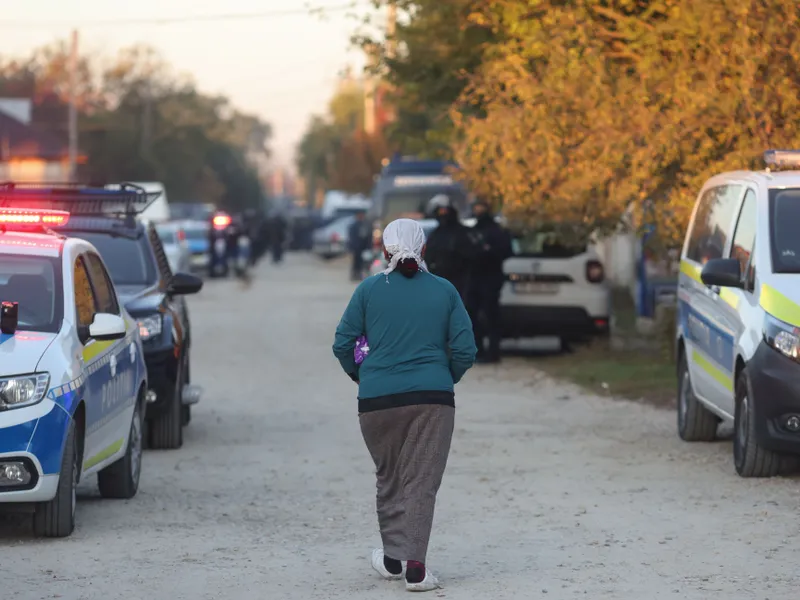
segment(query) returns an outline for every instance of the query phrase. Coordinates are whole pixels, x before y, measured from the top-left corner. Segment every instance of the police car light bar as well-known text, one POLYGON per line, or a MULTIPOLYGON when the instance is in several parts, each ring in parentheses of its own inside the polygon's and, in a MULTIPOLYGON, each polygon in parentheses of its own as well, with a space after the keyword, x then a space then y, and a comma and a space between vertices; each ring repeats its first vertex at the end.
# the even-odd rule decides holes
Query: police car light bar
POLYGON ((69 220, 70 214, 64 211, 32 209, 0 208, 0 226, 9 226, 23 227, 27 226, 40 227, 54 227, 66 225, 69 220))
POLYGON ((800 151, 796 150, 766 150, 763 155, 763 159, 768 168, 773 169, 787 168, 794 169, 800 169, 800 151))
POLYGON ((114 190, 103 187, 69 183, 63 184, 24 183, 18 182, 2 182, 0 186, 0 210, 11 208, 59 211, 66 212, 72 215, 91 216, 122 216, 139 214, 161 195, 160 192, 148 192, 136 185, 127 183, 118 184, 114 190))

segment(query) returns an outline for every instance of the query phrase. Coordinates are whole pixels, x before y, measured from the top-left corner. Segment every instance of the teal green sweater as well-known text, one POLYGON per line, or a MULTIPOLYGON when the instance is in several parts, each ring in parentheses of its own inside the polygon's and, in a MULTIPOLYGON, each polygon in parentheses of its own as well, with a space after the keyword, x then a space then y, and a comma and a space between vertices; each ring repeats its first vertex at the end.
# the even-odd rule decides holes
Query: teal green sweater
POLYGON ((365 279, 356 289, 336 330, 333 352, 347 374, 359 381, 359 400, 420 391, 454 392, 454 387, 473 364, 477 352, 470 318, 456 289, 449 281, 420 270, 412 279, 394 271, 388 276, 380 274, 365 279), (362 335, 367 335, 369 354, 358 368, 354 358, 355 341, 362 335))

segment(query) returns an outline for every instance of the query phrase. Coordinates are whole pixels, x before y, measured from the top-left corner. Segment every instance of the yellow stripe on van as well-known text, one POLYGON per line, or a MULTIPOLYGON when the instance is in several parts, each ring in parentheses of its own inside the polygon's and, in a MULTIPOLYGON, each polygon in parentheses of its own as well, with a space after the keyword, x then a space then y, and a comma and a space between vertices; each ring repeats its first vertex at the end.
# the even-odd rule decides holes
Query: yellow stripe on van
POLYGON ((696 350, 693 350, 692 355, 693 362, 714 379, 729 391, 734 391, 732 377, 714 364, 696 350))
POLYGON ((86 470, 96 465, 112 456, 121 450, 124 442, 124 438, 121 438, 110 445, 95 455, 84 462, 83 469, 86 470))
POLYGON ((702 268, 701 266, 683 259, 680 264, 680 272, 685 275, 697 282, 702 284, 702 280, 700 275, 702 268))
POLYGON ((796 327, 800 327, 800 306, 798 304, 767 284, 762 284, 759 301, 760 306, 766 312, 775 318, 796 327))

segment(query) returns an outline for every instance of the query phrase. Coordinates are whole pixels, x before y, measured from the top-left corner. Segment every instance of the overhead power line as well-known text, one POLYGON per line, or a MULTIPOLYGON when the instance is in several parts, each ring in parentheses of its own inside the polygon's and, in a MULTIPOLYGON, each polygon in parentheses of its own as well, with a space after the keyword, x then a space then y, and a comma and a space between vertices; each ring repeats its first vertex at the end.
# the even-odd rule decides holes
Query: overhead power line
POLYGON ((177 17, 127 18, 95 20, 87 21, 19 20, 0 20, 0 25, 7 28, 14 27, 36 28, 53 27, 77 27, 81 29, 90 27, 113 26, 156 26, 206 22, 235 21, 308 15, 324 15, 331 12, 342 12, 354 9, 364 5, 364 1, 355 1, 344 4, 313 6, 307 6, 303 8, 242 13, 224 13, 200 15, 189 15, 177 17))

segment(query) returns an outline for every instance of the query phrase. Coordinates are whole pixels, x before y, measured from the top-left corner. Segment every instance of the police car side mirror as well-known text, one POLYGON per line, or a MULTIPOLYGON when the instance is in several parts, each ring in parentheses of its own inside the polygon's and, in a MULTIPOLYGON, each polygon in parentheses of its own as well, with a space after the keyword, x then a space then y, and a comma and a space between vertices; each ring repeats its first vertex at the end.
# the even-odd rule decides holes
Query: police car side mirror
POLYGON ((743 282, 741 276, 741 269, 739 260, 731 258, 718 258, 709 260, 704 266, 701 272, 701 279, 704 284, 710 286, 741 288, 743 287, 743 282))
POLYGON ((191 274, 179 272, 173 275, 167 287, 167 293, 171 295, 188 295, 197 293, 203 288, 203 281, 201 278, 191 274))
POLYGON ((110 341, 124 338, 126 334, 126 325, 124 319, 117 315, 106 313, 96 313, 92 323, 89 327, 89 337, 98 341, 110 341))

